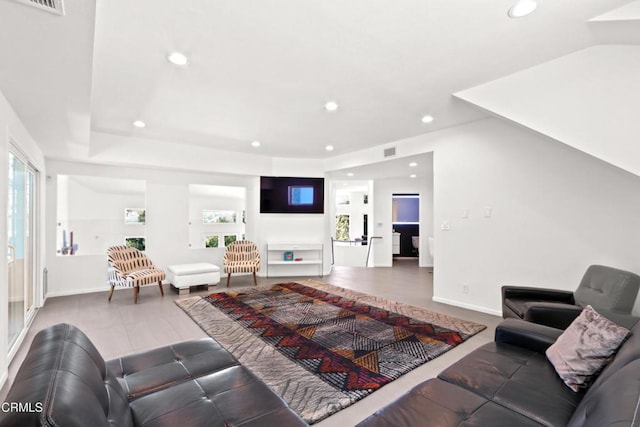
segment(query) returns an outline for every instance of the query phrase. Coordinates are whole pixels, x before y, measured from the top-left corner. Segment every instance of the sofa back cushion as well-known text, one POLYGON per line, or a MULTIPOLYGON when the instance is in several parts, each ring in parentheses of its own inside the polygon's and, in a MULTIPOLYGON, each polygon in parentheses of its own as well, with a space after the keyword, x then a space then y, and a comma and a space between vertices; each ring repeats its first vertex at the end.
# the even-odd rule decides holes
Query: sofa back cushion
POLYGON ((86 335, 74 326, 67 324, 59 324, 41 331, 36 335, 23 363, 18 372, 6 399, 9 405, 14 404, 14 410, 0 412, 0 427, 24 425, 95 426, 133 426, 133 421, 125 394, 115 379, 107 374, 104 360, 86 335))
MULTIPOLYGON (((634 425, 629 421, 635 416, 640 416, 636 409, 639 403, 640 395, 640 321, 631 328, 631 334, 618 351, 613 359, 600 374, 594 384, 590 387, 571 418, 569 426, 603 427, 613 425, 627 426, 634 425), (619 420, 621 424, 614 424, 619 420)), ((640 418, 634 421, 640 423, 640 418)))
MULTIPOLYGON (((600 374, 599 374, 597 379, 589 389, 589 391, 596 389, 606 382, 610 377, 621 369, 626 365, 636 360, 640 359, 640 322, 636 322, 634 326, 624 325, 629 327, 631 332, 626 340, 618 350, 614 357, 600 374)), ((621 322, 615 322, 619 324, 621 322)))
POLYGON ((640 421, 640 415, 637 409, 640 402, 640 359, 636 359, 611 375, 599 387, 590 389, 576 409, 567 427, 590 427, 637 426, 640 421))
POLYGON ((630 314, 635 302, 640 286, 640 276, 630 272, 610 267, 598 265, 593 265, 588 268, 583 277, 579 286, 574 293, 574 297, 577 304, 583 307, 587 305, 591 305, 597 309, 612 310, 623 313, 630 314))

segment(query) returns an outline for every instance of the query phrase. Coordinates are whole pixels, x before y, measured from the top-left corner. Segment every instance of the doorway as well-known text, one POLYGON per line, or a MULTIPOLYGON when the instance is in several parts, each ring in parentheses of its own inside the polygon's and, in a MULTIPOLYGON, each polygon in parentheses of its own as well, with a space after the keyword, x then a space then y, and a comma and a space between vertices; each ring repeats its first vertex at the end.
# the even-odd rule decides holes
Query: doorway
POLYGON ((37 190, 38 172, 18 150, 12 148, 9 152, 8 177, 7 259, 8 283, 8 346, 10 354, 15 351, 20 335, 24 331, 35 311, 35 299, 37 284, 37 263, 36 248, 38 248, 37 222, 39 207, 37 201, 37 190))
POLYGON ((419 206, 420 204, 420 195, 412 193, 393 193, 392 198, 392 253, 394 261, 414 261, 417 263, 419 258, 420 214, 419 206))

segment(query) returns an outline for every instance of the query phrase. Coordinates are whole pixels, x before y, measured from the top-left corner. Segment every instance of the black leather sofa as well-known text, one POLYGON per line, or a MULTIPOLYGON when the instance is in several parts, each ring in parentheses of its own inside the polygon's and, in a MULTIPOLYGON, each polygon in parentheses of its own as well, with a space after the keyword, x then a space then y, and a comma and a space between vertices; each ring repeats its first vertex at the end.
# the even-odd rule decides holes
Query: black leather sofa
POLYGON ((360 423, 358 427, 436 426, 441 427, 459 426, 518 427, 522 426, 627 427, 640 425, 640 414, 637 408, 640 401, 640 325, 636 318, 628 317, 621 324, 633 332, 592 386, 586 391, 575 393, 564 384, 546 358, 544 352, 563 331, 543 325, 512 319, 504 320, 496 329, 495 342, 487 344, 470 353, 434 378, 422 383, 360 423))
POLYGON ((73 325, 59 324, 40 331, 35 337, 0 412, 0 427, 30 426, 59 426, 64 427, 87 426, 238 426, 247 427, 270 426, 307 426, 305 422, 284 403, 279 397, 216 342, 209 338, 181 343, 105 362, 87 336, 73 325))

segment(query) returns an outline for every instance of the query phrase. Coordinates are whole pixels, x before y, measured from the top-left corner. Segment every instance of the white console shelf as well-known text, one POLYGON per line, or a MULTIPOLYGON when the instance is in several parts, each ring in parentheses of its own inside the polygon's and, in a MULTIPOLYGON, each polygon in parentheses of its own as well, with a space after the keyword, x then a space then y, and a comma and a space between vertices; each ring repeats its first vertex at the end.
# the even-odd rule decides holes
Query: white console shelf
POLYGON ((323 243, 297 243, 275 242, 267 244, 267 277, 272 274, 274 269, 278 271, 277 276, 284 276, 289 275, 294 276, 317 275, 322 276, 324 269, 324 264, 323 243), (292 252, 294 260, 285 260, 283 255, 287 252, 292 252))

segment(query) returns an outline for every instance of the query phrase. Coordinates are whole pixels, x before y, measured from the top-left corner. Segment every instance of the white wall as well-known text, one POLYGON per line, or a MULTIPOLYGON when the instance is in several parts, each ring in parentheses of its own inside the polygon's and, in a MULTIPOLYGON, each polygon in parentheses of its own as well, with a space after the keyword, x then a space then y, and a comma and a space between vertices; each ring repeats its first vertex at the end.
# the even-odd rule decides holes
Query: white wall
MULTIPOLYGON (((425 151, 426 155, 423 162, 416 171, 417 178, 394 178, 376 179, 373 183, 373 203, 373 217, 370 221, 369 236, 382 236, 382 240, 372 240, 374 265, 378 267, 389 267, 393 266, 392 241, 392 197, 394 193, 405 193, 420 194, 420 228, 419 267, 433 267, 433 260, 429 254, 428 247, 428 237, 433 236, 434 218, 434 206, 433 187, 434 183, 433 168, 433 154, 425 151)), ((424 145, 426 149, 432 150, 432 146, 424 145)))
MULTIPOLYGON (((500 285, 507 283, 544 286, 574 290, 588 265, 600 263, 640 272, 640 262, 633 243, 640 239, 640 178, 530 131, 497 119, 480 121, 396 142, 398 157, 433 152, 433 177, 393 180, 375 180, 369 201, 374 207, 368 235, 384 237, 373 245, 374 265, 391 267, 391 194, 401 192, 421 193, 421 229, 420 266, 430 265, 425 228, 434 230, 436 245, 434 273, 434 300, 497 314, 500 310, 500 285), (450 231, 441 231, 440 223, 449 222, 450 231), (491 207, 491 218, 484 218, 485 207, 491 207), (462 218, 464 210, 469 212, 469 218, 462 218), (466 284, 470 292, 462 292, 466 284)), ((201 261, 220 262, 222 255, 208 250, 188 250, 188 185, 193 183, 247 187, 247 237, 257 242, 264 256, 267 242, 322 242, 325 246, 325 273, 329 270, 331 215, 259 214, 259 178, 224 175, 112 167, 52 162, 47 166, 51 174, 69 173, 146 179, 147 183, 148 236, 161 235, 148 242, 148 252, 161 267, 171 263, 201 261)), ((104 287, 104 258, 88 261, 83 265, 56 265, 58 256, 50 264, 50 288, 55 294, 74 293, 104 287)), ((334 158, 331 169, 363 164, 377 159, 380 147, 334 158)), ((288 162, 278 161, 277 175, 286 175, 288 162)), ((325 211, 329 213, 326 203, 331 182, 327 180, 325 187, 325 211)), ((319 176, 315 164, 307 175, 319 176)), ((267 273, 264 262, 260 275, 267 273)), ((48 223, 47 232, 56 228, 48 223)))
MULTIPOLYGON (((44 207, 45 195, 43 182, 45 175, 44 159, 41 151, 24 126, 11 106, 3 95, 0 91, 0 172, 0 211, 7 212, 8 189, 7 170, 9 145, 12 140, 29 159, 40 173, 39 198, 40 205, 44 207)), ((7 337, 8 333, 8 326, 6 321, 8 313, 8 286, 0 286, 0 338, 0 389, 6 381, 9 361, 7 356, 9 352, 7 337)), ((7 242, 7 219, 0 224, 0 238, 1 242, 7 242)), ((5 281, 8 276, 7 263, 3 261, 0 265, 0 277, 5 281)), ((40 266, 45 265, 44 251, 42 246, 37 249, 40 266)), ((42 284, 41 268, 38 267, 39 272, 38 279, 38 290, 42 284)), ((40 291, 39 289, 36 296, 36 304, 41 305, 40 291)), ((43 229, 43 214, 38 221, 40 230, 43 229)))
MULTIPOLYGON (((636 254, 640 233, 640 178, 604 162, 519 126, 494 118, 490 118, 469 124, 429 133, 386 145, 397 147, 397 158, 433 151, 434 227, 435 246, 434 273, 434 300, 496 314, 501 312, 500 286, 508 283, 575 290, 588 265, 600 263, 640 273, 640 258, 636 254), (451 231, 441 231, 440 224, 447 220, 451 231), (491 218, 484 218, 484 207, 491 207, 491 218), (469 218, 462 219, 464 210, 469 210, 469 218), (470 289, 468 294, 462 293, 465 285, 470 289)), ((381 250, 375 250, 376 265, 391 265, 391 194, 398 191, 389 183, 375 182, 375 199, 374 224, 383 223, 382 227, 375 226, 370 234, 382 234, 381 250)), ((383 147, 378 146, 330 159, 325 163, 327 170, 337 170, 381 161, 383 147)), ((420 254, 428 253, 427 240, 421 237, 420 254)), ((640 314, 638 299, 633 313, 640 314)))
POLYGON ((433 224, 433 178, 430 174, 414 178, 399 178, 374 180, 374 196, 375 200, 374 211, 374 221, 370 226, 370 235, 381 236, 382 240, 374 241, 373 259, 375 267, 389 267, 393 266, 392 241, 392 197, 394 193, 411 193, 420 195, 420 231, 419 266, 423 267, 432 266, 432 262, 427 245, 427 237, 432 236, 433 224))
MULTIPOLYGON (((246 177, 205 173, 196 173, 167 170, 106 166, 50 160, 47 164, 48 171, 51 178, 47 180, 48 190, 47 196, 46 249, 48 255, 56 254, 57 246, 56 206, 57 200, 57 178, 59 174, 110 178, 117 179, 137 179, 146 181, 146 252, 155 264, 163 269, 172 264, 198 262, 210 262, 221 266, 224 249, 189 249, 189 224, 190 184, 223 185, 244 187, 250 182, 246 177)), ((78 255, 70 256, 49 256, 48 264, 49 274, 49 296, 64 295, 106 290, 106 253, 91 255, 84 253, 81 245, 78 255)))
MULTIPOLYGON (((259 214, 259 177, 253 177, 247 192, 247 236, 251 231, 252 239, 258 246, 262 255, 260 275, 267 275, 267 243, 322 243, 324 248, 323 252, 324 258, 323 272, 326 274, 330 269, 330 243, 328 206, 330 181, 325 179, 325 214, 259 214)), ((315 266, 293 265, 284 267, 273 266, 269 270, 269 275, 276 276, 294 275, 306 273, 314 274, 317 269, 319 275, 321 270, 315 266)))
POLYGON ((518 284, 574 290, 587 267, 592 264, 603 264, 640 272, 637 244, 640 239, 640 178, 559 143, 496 119, 491 119, 466 126, 467 133, 452 134, 435 149, 435 194, 436 244, 434 279, 434 299, 498 314, 501 309, 500 287, 504 284, 518 284), (450 231, 442 231, 439 225, 446 220, 450 224, 450 231), (491 208, 491 218, 485 218, 485 208, 491 208), (464 210, 469 210, 469 219, 462 218, 464 210), (463 293, 463 285, 468 285, 469 294, 463 293))
MULTIPOLYGON (((55 254, 57 247, 56 217, 57 179, 58 174, 106 177, 117 179, 140 179, 146 181, 146 253, 161 269, 173 264, 197 262, 209 262, 221 266, 225 248, 190 249, 190 210, 191 200, 189 184, 198 184, 242 187, 246 188, 246 215, 245 236, 257 243, 266 261, 266 242, 321 242, 325 245, 324 258, 324 273, 328 272, 330 267, 329 237, 327 215, 259 214, 259 177, 251 177, 194 172, 106 166, 52 160, 47 164, 50 177, 48 181, 47 237, 47 253, 55 254)), ((49 258, 49 296, 63 295, 106 290, 106 254, 91 255, 83 254, 81 246, 78 256, 54 256, 49 258)), ((293 269, 273 273, 305 273, 293 269)), ((266 275, 266 262, 262 262, 261 275, 266 275)), ((328 187, 330 183, 325 183, 325 200, 328 187)), ((221 199, 219 207, 227 204, 221 199)))

